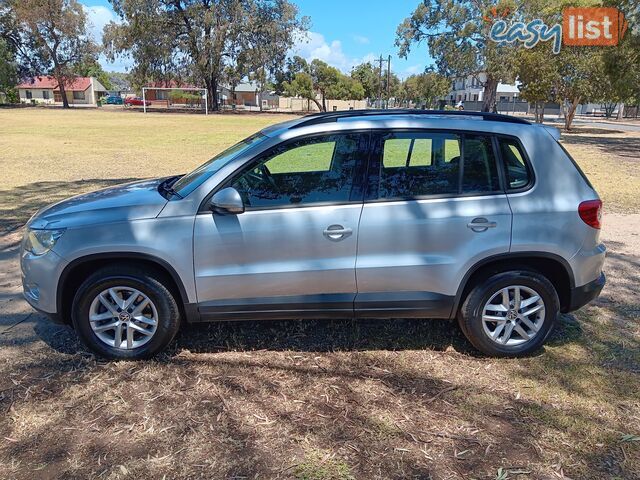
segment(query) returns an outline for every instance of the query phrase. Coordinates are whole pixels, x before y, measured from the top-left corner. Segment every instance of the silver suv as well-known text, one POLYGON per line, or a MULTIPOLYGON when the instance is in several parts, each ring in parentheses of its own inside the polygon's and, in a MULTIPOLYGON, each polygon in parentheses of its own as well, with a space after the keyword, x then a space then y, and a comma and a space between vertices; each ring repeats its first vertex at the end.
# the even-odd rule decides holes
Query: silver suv
POLYGON ((91 351, 108 358, 148 358, 168 346, 183 322, 252 319, 363 317, 415 317, 457 319, 468 340, 486 355, 522 356, 539 348, 552 331, 559 312, 576 310, 596 297, 603 287, 605 248, 599 241, 601 202, 588 180, 558 142, 559 132, 521 119, 493 114, 389 110, 339 112, 313 115, 271 126, 231 147, 187 175, 136 182, 75 197, 40 210, 28 223, 22 247, 21 261, 25 297, 33 307, 73 327, 91 351))

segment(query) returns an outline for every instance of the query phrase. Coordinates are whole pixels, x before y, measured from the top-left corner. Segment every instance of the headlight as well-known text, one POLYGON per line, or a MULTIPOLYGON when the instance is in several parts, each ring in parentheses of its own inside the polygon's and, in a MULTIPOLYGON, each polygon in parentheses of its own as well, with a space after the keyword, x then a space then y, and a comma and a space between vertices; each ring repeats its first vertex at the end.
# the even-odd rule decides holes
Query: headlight
POLYGON ((64 232, 64 229, 52 230, 30 229, 26 232, 24 244, 24 249, 34 255, 39 256, 45 254, 53 247, 64 232))

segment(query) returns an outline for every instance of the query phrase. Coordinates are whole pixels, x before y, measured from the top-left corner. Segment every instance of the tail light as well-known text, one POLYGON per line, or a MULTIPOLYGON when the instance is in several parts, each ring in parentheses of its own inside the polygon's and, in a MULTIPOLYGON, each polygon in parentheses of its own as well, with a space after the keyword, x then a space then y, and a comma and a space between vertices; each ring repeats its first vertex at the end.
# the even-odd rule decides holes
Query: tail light
POLYGON ((580 203, 578 208, 578 212, 581 219, 588 225, 596 229, 601 229, 602 211, 602 200, 591 200, 580 203))

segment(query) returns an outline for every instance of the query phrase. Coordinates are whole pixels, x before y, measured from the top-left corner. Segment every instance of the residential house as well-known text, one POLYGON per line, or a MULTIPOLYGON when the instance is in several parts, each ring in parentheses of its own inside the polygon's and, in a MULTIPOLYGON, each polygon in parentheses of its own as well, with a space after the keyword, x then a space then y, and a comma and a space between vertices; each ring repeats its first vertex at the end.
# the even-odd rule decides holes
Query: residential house
MULTIPOLYGON (((442 99, 451 105, 456 105, 461 102, 483 102, 484 86, 487 77, 486 73, 482 72, 477 75, 469 75, 465 77, 458 77, 453 80, 451 90, 449 94, 442 99)), ((520 94, 517 82, 514 84, 508 84, 498 83, 496 99, 499 102, 513 101, 514 98, 518 98, 520 94)))
MULTIPOLYGON (((51 76, 40 76, 20 83, 17 87, 19 95, 20 101, 24 103, 30 103, 58 105, 62 105, 62 99, 57 80, 51 76)), ((99 98, 103 96, 107 95, 107 89, 94 77, 76 77, 64 87, 67 98, 69 104, 80 105, 96 105, 99 98)))

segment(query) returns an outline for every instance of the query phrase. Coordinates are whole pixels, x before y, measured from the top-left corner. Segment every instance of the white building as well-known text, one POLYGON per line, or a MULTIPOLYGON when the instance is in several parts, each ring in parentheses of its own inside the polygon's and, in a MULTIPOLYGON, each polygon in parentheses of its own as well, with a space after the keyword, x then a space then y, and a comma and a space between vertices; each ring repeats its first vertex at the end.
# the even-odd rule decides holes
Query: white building
MULTIPOLYGON (((17 87, 19 93, 20 101, 26 103, 39 103, 57 105, 62 105, 62 98, 57 80, 53 77, 49 76, 39 76, 21 83, 17 87)), ((107 89, 94 77, 77 77, 65 87, 65 91, 69 104, 95 105, 100 97, 107 95, 107 89)))
MULTIPOLYGON (((479 102, 483 101, 484 87, 483 85, 486 80, 486 73, 482 72, 477 75, 470 75, 466 77, 455 78, 452 82, 452 87, 451 91, 444 99, 449 104, 455 105, 461 102, 466 102, 470 101, 479 102)), ((508 84, 498 83, 496 101, 513 101, 513 97, 518 98, 520 94, 516 81, 516 84, 508 84)))

